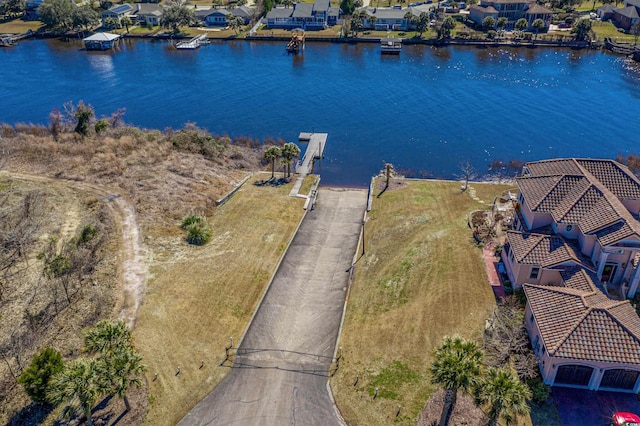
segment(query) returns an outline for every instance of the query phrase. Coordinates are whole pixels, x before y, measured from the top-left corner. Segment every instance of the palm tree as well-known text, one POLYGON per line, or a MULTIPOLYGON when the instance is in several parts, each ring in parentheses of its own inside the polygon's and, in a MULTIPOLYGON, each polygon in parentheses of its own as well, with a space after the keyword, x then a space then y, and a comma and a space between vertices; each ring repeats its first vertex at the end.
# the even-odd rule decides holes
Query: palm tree
POLYGON ((120 23, 126 27, 126 32, 129 33, 129 26, 133 24, 132 20, 127 16, 125 16, 121 19, 120 23))
POLYGON ((511 424, 515 419, 517 415, 525 415, 529 413, 530 409, 527 403, 531 397, 531 392, 525 383, 521 382, 514 370, 502 368, 490 367, 484 377, 480 380, 479 384, 474 391, 475 402, 479 405, 489 404, 489 426, 497 426, 500 416, 505 420, 507 424, 511 424))
POLYGON ((291 171, 290 167, 292 160, 300 155, 300 149, 296 144, 292 142, 288 142, 283 145, 281 152, 282 157, 287 169, 287 177, 290 177, 291 171))
POLYGON ((80 412, 86 416, 88 425, 93 426, 91 411, 97 401, 105 392, 104 384, 99 380, 98 367, 98 360, 79 358, 66 366, 64 370, 52 377, 47 394, 48 399, 54 404, 59 404, 66 401, 68 404, 64 411, 66 416, 76 414, 80 412))
POLYGON ((458 336, 451 337, 446 336, 439 347, 434 351, 434 360, 430 368, 432 383, 442 385, 445 389, 445 395, 443 409, 439 425, 447 426, 456 403, 457 394, 458 390, 469 391, 476 383, 480 375, 483 353, 475 342, 465 340, 458 336))
POLYGON ((538 33, 544 29, 545 28, 545 24, 543 20, 539 18, 537 19, 535 19, 532 23, 532 28, 534 29, 535 33, 535 38, 537 38, 538 33))
POLYGON ((102 359, 103 361, 99 367, 103 369, 104 377, 110 378, 108 385, 111 389, 113 393, 124 401, 126 412, 130 411, 131 407, 127 397, 127 391, 132 386, 141 387, 141 381, 140 377, 148 368, 143 364, 141 355, 132 349, 123 349, 116 352, 111 356, 102 359))
POLYGON ((133 339, 129 328, 124 321, 120 320, 115 321, 103 320, 97 323, 94 327, 85 332, 84 341, 86 351, 90 353, 98 353, 104 356, 109 356, 122 349, 133 349, 133 339))
POLYGON ((275 162, 281 155, 281 149, 276 146, 271 146, 265 150, 264 154, 264 158, 271 163, 272 173, 271 179, 275 178, 274 177, 275 167, 275 162))

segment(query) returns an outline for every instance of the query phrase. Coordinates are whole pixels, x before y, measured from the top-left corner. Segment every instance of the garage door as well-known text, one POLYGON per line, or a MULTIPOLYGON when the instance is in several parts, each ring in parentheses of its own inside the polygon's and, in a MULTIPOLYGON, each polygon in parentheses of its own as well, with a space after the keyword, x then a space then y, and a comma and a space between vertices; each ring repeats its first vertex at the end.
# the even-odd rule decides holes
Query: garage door
POLYGON ((581 386, 588 386, 592 375, 593 369, 592 367, 577 365, 563 365, 558 368, 555 379, 554 384, 559 384, 581 386))
POLYGON ((640 374, 638 371, 619 369, 612 369, 605 371, 602 380, 600 384, 600 388, 607 388, 625 390, 633 390, 640 374))

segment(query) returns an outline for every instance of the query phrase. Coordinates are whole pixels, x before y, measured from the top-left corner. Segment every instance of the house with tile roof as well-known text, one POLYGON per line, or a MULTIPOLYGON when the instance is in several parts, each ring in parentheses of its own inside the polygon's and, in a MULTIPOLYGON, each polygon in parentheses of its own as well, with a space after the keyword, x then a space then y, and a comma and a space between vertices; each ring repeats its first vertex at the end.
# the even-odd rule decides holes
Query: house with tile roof
POLYGON ((624 166, 612 160, 572 159, 561 159, 526 163, 522 176, 516 179, 519 188, 518 201, 513 227, 515 232, 507 232, 507 243, 501 255, 510 279, 518 288, 525 282, 557 285, 557 275, 551 271, 578 264, 595 272, 598 280, 605 283, 607 288, 629 298, 634 296, 640 283, 640 180, 624 166), (574 253, 579 262, 558 254, 574 253), (547 256, 553 260, 541 261, 544 250, 548 250, 547 256), (532 245, 536 238, 546 242, 542 245, 532 245), (559 239, 563 241, 567 248, 559 251, 559 239))
POLYGON ((519 189, 512 231, 508 231, 501 256, 507 275, 515 286, 523 288, 527 299, 525 323, 546 384, 628 392, 640 392, 640 319, 627 298, 635 296, 640 279, 640 180, 624 166, 612 160, 574 159, 556 159, 528 163, 524 166, 522 175, 516 179, 519 189))
POLYGON ((613 300, 604 295, 593 281, 593 275, 578 267, 562 272, 563 282, 558 286, 527 284, 523 286, 527 299, 525 314, 525 324, 536 355, 544 382, 549 385, 579 387, 595 390, 639 393, 640 386, 640 319, 629 302, 613 300))

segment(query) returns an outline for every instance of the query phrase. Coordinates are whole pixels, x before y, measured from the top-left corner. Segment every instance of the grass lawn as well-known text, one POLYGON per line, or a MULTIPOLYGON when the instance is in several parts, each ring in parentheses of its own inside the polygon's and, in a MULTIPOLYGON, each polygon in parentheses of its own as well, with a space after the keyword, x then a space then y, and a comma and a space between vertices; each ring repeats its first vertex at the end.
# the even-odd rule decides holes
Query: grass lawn
POLYGON ((23 34, 29 30, 36 31, 45 25, 39 21, 28 21, 20 19, 16 19, 14 20, 5 22, 0 24, 0 34, 23 34))
MULTIPOLYGON (((373 207, 365 227, 365 255, 357 261, 340 343, 344 355, 337 373, 331 381, 331 387, 340 411, 349 425, 385 425, 392 424, 413 425, 429 396, 437 388, 430 384, 428 372, 433 350, 445 335, 458 334, 466 338, 481 339, 485 322, 497 302, 488 283, 481 250, 475 243, 466 222, 469 211, 488 207, 471 198, 469 192, 461 193, 460 182, 410 181, 408 186, 384 192, 380 198, 373 197, 373 207), (378 399, 372 399, 375 386, 379 388, 378 399), (402 412, 395 417, 399 404, 402 412), (354 386, 355 377, 359 376, 358 384, 354 386)), ((508 187, 494 184, 473 184, 478 198, 488 203, 508 187)))
POLYGON ((611 37, 613 41, 632 43, 634 42, 634 36, 630 34, 626 34, 618 31, 616 27, 610 22, 606 22, 594 21, 592 24, 592 29, 595 33, 599 41, 607 37, 611 37))
POLYGON ((229 370, 218 366, 223 360, 230 336, 234 336, 234 347, 238 343, 272 274, 303 214, 304 199, 287 196, 295 181, 279 187, 254 185, 255 180, 269 179, 270 173, 254 175, 226 204, 217 209, 216 215, 208 219, 213 231, 211 242, 202 247, 189 246, 184 241, 185 232, 177 226, 153 231, 144 240, 151 249, 150 257, 151 269, 144 302, 139 311, 134 333, 136 341, 148 367, 147 378, 149 383, 150 407, 145 423, 151 425, 174 425, 224 377, 229 370), (205 366, 201 368, 201 360, 205 360, 205 366), (182 372, 175 375, 179 366, 182 372))

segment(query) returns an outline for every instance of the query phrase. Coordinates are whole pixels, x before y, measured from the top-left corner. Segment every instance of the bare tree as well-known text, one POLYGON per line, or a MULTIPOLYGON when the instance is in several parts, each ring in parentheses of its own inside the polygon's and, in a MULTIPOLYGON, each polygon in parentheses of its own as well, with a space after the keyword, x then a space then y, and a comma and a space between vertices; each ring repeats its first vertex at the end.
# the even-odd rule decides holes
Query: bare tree
POLYGON ((469 181, 474 179, 477 177, 477 173, 475 169, 469 160, 467 160, 459 164, 459 168, 460 174, 457 176, 465 183, 460 187, 463 192, 467 190, 469 181))

